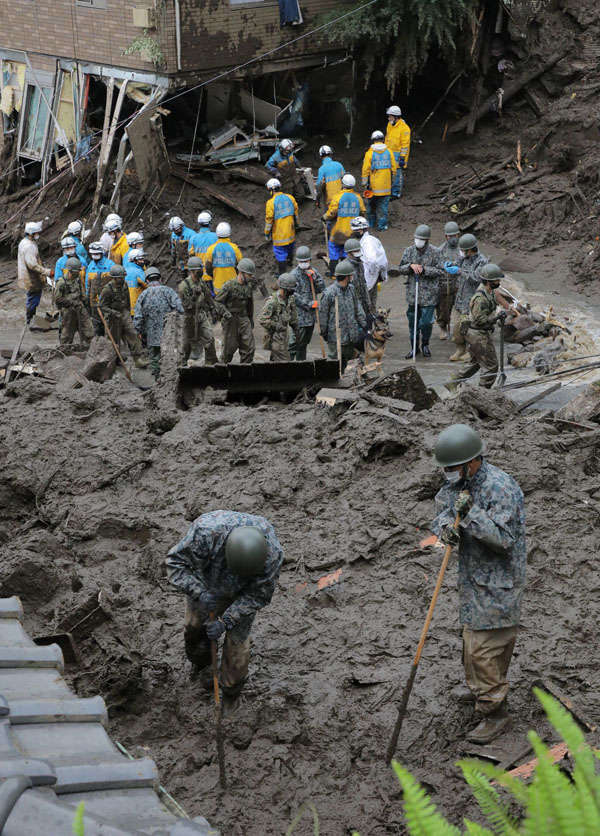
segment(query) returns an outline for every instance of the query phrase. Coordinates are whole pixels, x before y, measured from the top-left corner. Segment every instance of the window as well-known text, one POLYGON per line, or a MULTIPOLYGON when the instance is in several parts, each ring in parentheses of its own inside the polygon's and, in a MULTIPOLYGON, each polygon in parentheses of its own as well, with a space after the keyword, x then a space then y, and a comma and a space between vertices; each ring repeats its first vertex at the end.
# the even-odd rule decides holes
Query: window
POLYGON ((107 0, 75 0, 75 4, 78 6, 92 8, 107 9, 107 0))
POLYGON ((34 159, 41 159, 49 116, 49 112, 47 103, 52 99, 53 91, 47 88, 43 89, 43 97, 41 88, 31 84, 27 85, 21 133, 20 153, 34 159))

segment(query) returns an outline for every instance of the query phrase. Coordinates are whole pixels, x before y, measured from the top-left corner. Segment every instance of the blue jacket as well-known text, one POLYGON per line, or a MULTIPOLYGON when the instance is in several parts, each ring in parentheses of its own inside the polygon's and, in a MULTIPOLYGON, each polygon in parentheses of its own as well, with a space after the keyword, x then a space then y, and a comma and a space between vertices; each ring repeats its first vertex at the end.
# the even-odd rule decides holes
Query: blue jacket
POLYGON ((104 255, 102 258, 96 261, 90 258, 86 271, 85 280, 85 289, 89 294, 89 275, 97 273, 109 272, 111 267, 114 266, 114 262, 104 255))
POLYGON ((55 267, 54 276, 55 281, 56 281, 63 276, 63 269, 66 263, 68 256, 64 255, 57 260, 55 267))
POLYGON ((87 266, 90 260, 90 258, 86 249, 80 239, 75 236, 72 236, 76 242, 76 257, 78 257, 84 267, 88 267, 87 266))
POLYGON ((195 235, 195 231, 185 226, 184 227, 182 232, 179 236, 175 232, 171 232, 171 244, 172 248, 176 241, 182 240, 186 240, 188 241, 195 235))
POLYGON ((317 188, 318 188, 329 183, 337 183, 339 180, 339 187, 335 190, 337 191, 341 190, 341 179, 345 173, 344 165, 334 160, 329 156, 324 157, 321 165, 318 171, 317 184, 317 188))
POLYGON ((212 231, 207 227, 201 227, 189 240, 189 244, 188 251, 189 255, 201 257, 205 255, 208 247, 218 240, 216 233, 212 231))
POLYGON ((293 151, 288 155, 283 155, 278 147, 267 161, 265 167, 272 173, 276 175, 279 171, 291 164, 295 165, 296 161, 293 151))

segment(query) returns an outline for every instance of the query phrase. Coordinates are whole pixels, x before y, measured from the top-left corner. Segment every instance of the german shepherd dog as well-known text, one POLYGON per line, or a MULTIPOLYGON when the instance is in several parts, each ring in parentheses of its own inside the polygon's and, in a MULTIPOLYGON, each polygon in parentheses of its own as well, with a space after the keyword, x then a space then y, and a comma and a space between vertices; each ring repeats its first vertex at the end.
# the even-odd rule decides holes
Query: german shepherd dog
POLYGON ((365 338, 364 345, 364 367, 362 371, 363 374, 370 371, 376 370, 381 376, 386 343, 393 335, 388 326, 389 316, 391 312, 391 308, 386 309, 379 309, 376 313, 372 324, 365 338))

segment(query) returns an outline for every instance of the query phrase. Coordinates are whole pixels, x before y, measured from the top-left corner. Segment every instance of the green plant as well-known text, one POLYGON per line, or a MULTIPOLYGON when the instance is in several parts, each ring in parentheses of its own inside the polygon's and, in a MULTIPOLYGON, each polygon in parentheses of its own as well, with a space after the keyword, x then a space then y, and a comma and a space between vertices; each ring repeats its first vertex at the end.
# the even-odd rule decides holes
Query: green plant
POLYGON ((144 34, 134 39, 123 51, 123 55, 139 54, 142 59, 151 61, 156 68, 162 67, 164 63, 164 55, 160 46, 157 40, 149 34, 148 30, 144 28, 144 34))
POLYGON ((75 816, 73 821, 72 828, 73 836, 85 836, 84 829, 84 820, 85 802, 81 801, 78 805, 76 809, 75 816))

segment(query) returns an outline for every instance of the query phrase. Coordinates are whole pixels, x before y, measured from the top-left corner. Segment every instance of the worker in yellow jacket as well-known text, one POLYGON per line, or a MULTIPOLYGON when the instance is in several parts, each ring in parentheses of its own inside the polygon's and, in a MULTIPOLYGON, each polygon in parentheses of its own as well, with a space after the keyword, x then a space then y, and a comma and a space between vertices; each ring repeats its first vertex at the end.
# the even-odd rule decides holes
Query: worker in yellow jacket
POLYGON ((293 268, 293 259, 295 247, 296 227, 299 221, 298 206, 294 196, 282 192, 281 183, 277 178, 272 178, 265 184, 270 193, 270 198, 266 201, 265 216, 265 239, 272 242, 278 276, 293 268))
POLYGON ((397 165, 394 155, 385 145, 383 132, 374 130, 371 137, 372 144, 365 154, 362 169, 362 182, 367 200, 367 216, 370 227, 374 228, 376 224, 379 231, 384 231, 388 229, 388 211, 393 179, 397 171, 397 165))
POLYGON ((105 227, 108 234, 112 240, 112 244, 110 248, 109 255, 110 260, 115 264, 122 265, 124 255, 129 251, 130 247, 127 241, 127 237, 122 230, 122 219, 118 216, 114 215, 105 222, 105 227))
POLYGON ((216 228, 217 241, 208 247, 204 261, 205 269, 205 280, 209 282, 209 286, 213 297, 228 280, 238 277, 237 264, 242 260, 242 254, 238 246, 230 240, 231 228, 228 222, 220 222, 216 228))
POLYGON ((362 215, 365 211, 365 205, 363 199, 354 189, 356 182, 354 176, 347 173, 342 176, 342 190, 333 197, 327 211, 322 219, 328 226, 328 241, 329 271, 333 277, 338 261, 345 258, 344 245, 347 240, 353 237, 350 223, 352 219, 362 215))
POLYGON ((411 129, 401 117, 401 110, 397 105, 392 105, 387 109, 388 123, 385 138, 385 144, 393 154, 397 164, 397 171, 392 184, 391 196, 392 200, 400 198, 402 194, 404 178, 403 172, 406 171, 410 150, 411 129))

